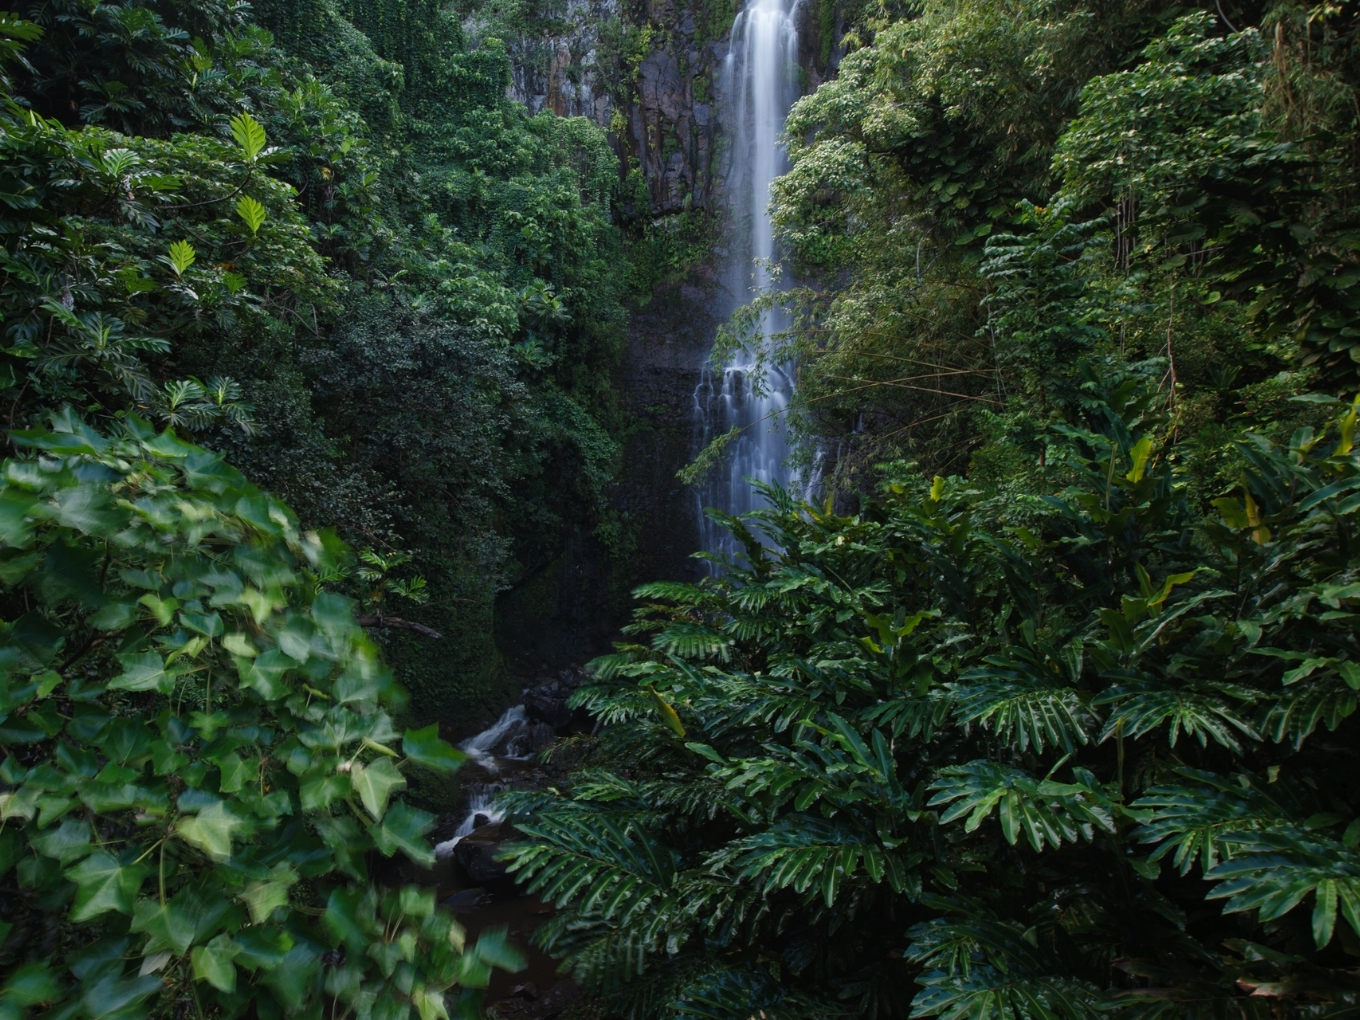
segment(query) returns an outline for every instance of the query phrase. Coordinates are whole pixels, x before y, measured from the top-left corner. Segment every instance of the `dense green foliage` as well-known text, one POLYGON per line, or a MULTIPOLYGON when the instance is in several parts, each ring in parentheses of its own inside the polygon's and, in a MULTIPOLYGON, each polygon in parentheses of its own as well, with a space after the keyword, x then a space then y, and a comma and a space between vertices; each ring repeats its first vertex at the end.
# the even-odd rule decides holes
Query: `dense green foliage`
POLYGON ((1073 1018, 1103 1014, 1216 1016, 1350 1008, 1360 942, 1360 805, 1354 779, 1360 459, 1354 449, 1355 407, 1322 434, 1303 428, 1283 447, 1257 436, 1242 440, 1243 488, 1201 516, 1190 503, 1196 481, 1171 454, 1172 427, 1146 378, 1089 378, 1081 421, 1044 434, 1045 465, 1034 493, 987 494, 958 479, 903 477, 854 518, 788 502, 755 517, 783 552, 769 552, 737 521, 750 560, 713 584, 648 586, 634 633, 653 637, 597 664, 600 683, 577 697, 609 724, 597 760, 565 794, 518 795, 530 841, 514 857, 531 890, 571 905, 542 936, 583 978, 618 994, 631 1015, 899 1016, 1073 1018))
POLYGON ((570 785, 511 799, 527 838, 510 856, 529 888, 567 908, 540 931, 543 942, 631 1017, 908 1016, 979 1020, 1088 1020, 1092 1017, 1325 1017, 1354 1011, 1360 971, 1360 791, 1355 787, 1360 456, 1355 451, 1357 367, 1356 147, 1360 132, 1355 5, 1188 10, 1150 3, 926 2, 860 24, 858 49, 790 115, 793 170, 776 184, 775 217, 803 286, 762 300, 792 305, 796 324, 766 357, 800 363, 796 428, 835 468, 823 506, 771 492, 774 509, 731 522, 746 552, 703 583, 646 585, 630 643, 595 664, 597 683, 576 696, 604 722, 570 785))
POLYGON ((259 15, 279 30, 280 46, 237 5, 129 3, 45 5, 34 16, 44 32, 9 69, 14 100, 39 116, 12 113, 5 159, 11 210, 3 226, 8 256, 4 312, 12 357, 31 358, 32 380, 16 365, 9 423, 20 426, 66 400, 103 416, 131 409, 200 434, 256 481, 285 498, 308 524, 334 524, 347 539, 386 555, 403 550, 428 580, 429 604, 413 614, 447 634, 452 648, 434 657, 427 643, 394 648, 426 715, 497 700, 498 659, 489 637, 493 594, 532 564, 556 556, 565 531, 590 525, 613 465, 615 416, 607 384, 620 341, 618 236, 610 215, 619 166, 601 132, 585 121, 526 114, 504 96, 510 63, 496 43, 468 52, 457 22, 432 6, 261 5, 259 15), (233 135, 244 114, 263 131, 247 148, 233 135))
POLYGON ((448 772, 461 758, 431 727, 399 733, 391 715, 404 709, 404 696, 354 618, 353 602, 322 587, 343 572, 346 549, 332 539, 299 530, 297 517, 211 453, 130 417, 117 438, 105 438, 67 412, 48 429, 12 433, 16 445, 38 456, 6 460, 0 489, 6 617, 0 647, 5 675, 0 772, 0 873, 5 874, 1 1008, 16 1020, 40 1004, 50 1016, 130 1018, 195 1010, 198 1015, 319 1016, 324 1001, 358 1017, 448 1017, 444 995, 455 983, 484 988, 492 965, 517 966, 501 934, 465 951, 463 931, 429 888, 381 886, 369 879, 368 853, 434 862, 425 834, 434 817, 392 798, 416 766, 448 772))
POLYGON ((1240 24, 1251 12, 1227 9, 1242 31, 1229 31, 1217 12, 1174 19, 1179 10, 1154 3, 922 4, 916 17, 878 24, 871 43, 845 57, 839 77, 796 105, 789 122, 794 170, 777 184, 776 216, 797 265, 834 285, 799 289, 789 296, 802 315, 788 341, 803 360, 801 395, 809 433, 838 442, 840 481, 904 455, 940 470, 962 471, 997 454, 990 437, 1043 426, 1067 413, 1077 359, 1089 355, 1164 362, 1164 390, 1179 412, 1181 432, 1207 458, 1227 452, 1226 418, 1248 426, 1288 413, 1279 400, 1315 384, 1337 393, 1354 385, 1356 96, 1355 11, 1348 5, 1316 11, 1284 3, 1271 7, 1258 28, 1240 24))
POLYGON ((277 44, 240 3, 125 1, 34 4, 30 20, 0 13, 0 252, 5 340, 0 370, 11 456, 0 469, 0 1011, 6 1017, 349 1017, 390 1020, 476 1015, 492 966, 519 966, 501 931, 469 945, 453 915, 401 876, 434 860, 426 835, 435 818, 399 796, 409 786, 436 800, 462 756, 440 738, 434 716, 495 706, 496 659, 487 624, 495 592, 523 557, 555 545, 558 530, 586 522, 612 464, 606 386, 620 315, 607 265, 618 247, 609 212, 618 163, 590 124, 529 117, 503 97, 508 60, 496 47, 467 52, 455 21, 405 9, 396 24, 363 5, 351 12, 384 51, 330 7, 319 7, 312 67, 277 44), (447 653, 388 646, 416 704, 363 626, 390 625, 394 601, 446 630, 447 653), (362 546, 357 555, 324 523, 362 546))

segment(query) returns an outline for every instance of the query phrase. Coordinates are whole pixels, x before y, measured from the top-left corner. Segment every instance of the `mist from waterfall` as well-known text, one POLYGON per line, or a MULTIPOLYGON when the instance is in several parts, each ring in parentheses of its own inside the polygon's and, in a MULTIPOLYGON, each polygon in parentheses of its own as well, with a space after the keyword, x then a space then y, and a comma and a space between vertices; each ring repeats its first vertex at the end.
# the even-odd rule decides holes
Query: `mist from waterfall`
MULTIPOLYGON (((776 286, 769 269, 776 250, 769 208, 772 181, 787 169, 786 156, 779 142, 789 108, 798 96, 798 38, 793 15, 797 0, 753 0, 734 22, 730 49, 723 68, 720 91, 726 105, 726 134, 732 149, 728 188, 732 229, 729 289, 740 305, 776 286)), ((727 450, 723 469, 715 469, 698 493, 702 550, 730 554, 736 549, 731 535, 702 514, 710 506, 735 516, 768 505, 749 479, 796 488, 798 480, 786 463, 790 450, 784 413, 793 394, 794 381, 790 366, 771 364, 768 356, 757 366, 759 351, 768 351, 768 338, 786 327, 785 317, 779 311, 764 312, 751 343, 755 349, 735 352, 721 369, 707 365, 695 394, 695 452, 736 426, 743 430, 727 450)))

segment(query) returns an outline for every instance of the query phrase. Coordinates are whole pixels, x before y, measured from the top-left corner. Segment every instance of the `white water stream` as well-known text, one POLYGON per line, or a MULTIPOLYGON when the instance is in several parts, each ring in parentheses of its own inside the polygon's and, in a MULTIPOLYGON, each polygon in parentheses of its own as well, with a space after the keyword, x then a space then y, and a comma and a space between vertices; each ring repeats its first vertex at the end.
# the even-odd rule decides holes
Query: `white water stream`
MULTIPOLYGON (((525 761, 533 756, 524 734, 529 721, 525 707, 521 704, 506 710, 497 721, 485 730, 458 745, 475 763, 494 776, 500 771, 500 763, 506 761, 525 761)), ((502 821, 505 813, 495 806, 495 795, 508 787, 503 782, 473 784, 468 788, 469 798, 467 812, 451 839, 435 845, 434 849, 437 860, 448 859, 461 839, 471 834, 478 826, 477 817, 484 816, 484 824, 502 821)))
MULTIPOLYGON (((723 67, 721 90, 727 106, 727 132, 733 150, 728 189, 731 199, 733 253, 729 266, 731 292, 742 302, 777 287, 770 268, 775 255, 774 234, 769 209, 772 180, 787 170, 787 160, 779 141, 789 108, 798 96, 798 38, 793 15, 798 0, 753 0, 734 22, 729 52, 723 67)), ((743 430, 727 451, 726 470, 715 470, 699 492, 701 546, 706 552, 733 553, 736 547, 729 533, 702 515, 707 506, 735 516, 767 505, 750 480, 800 489, 800 483, 786 462, 790 451, 784 412, 795 389, 791 366, 768 363, 769 337, 788 326, 782 315, 773 311, 763 314, 751 349, 736 352, 719 371, 708 365, 695 393, 696 451, 736 426, 743 430)))

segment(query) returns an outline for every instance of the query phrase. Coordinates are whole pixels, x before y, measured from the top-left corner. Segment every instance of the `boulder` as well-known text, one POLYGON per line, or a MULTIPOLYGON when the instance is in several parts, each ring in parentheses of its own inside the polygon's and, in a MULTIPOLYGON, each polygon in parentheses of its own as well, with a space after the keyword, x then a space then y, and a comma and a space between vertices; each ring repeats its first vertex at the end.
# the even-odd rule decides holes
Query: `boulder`
POLYGON ((545 992, 540 993, 530 984, 518 986, 512 991, 512 995, 490 1006, 487 1011, 488 1016, 505 1020, 548 1020, 561 1014, 581 996, 581 990, 572 979, 568 978, 555 984, 545 992))
POLYGON ((530 718, 547 724, 556 730, 569 724, 573 713, 566 703, 573 690, 555 680, 543 685, 531 688, 523 695, 523 703, 530 718))
POLYGON ((447 907, 457 913, 472 913, 491 903, 493 898, 483 888, 475 887, 459 891, 441 902, 441 906, 447 907))
POLYGON ((522 834, 506 822, 496 822, 479 827, 458 842, 454 849, 454 856, 470 880, 484 886, 505 886, 513 884, 506 871, 504 864, 496 859, 502 843, 521 838, 522 834))

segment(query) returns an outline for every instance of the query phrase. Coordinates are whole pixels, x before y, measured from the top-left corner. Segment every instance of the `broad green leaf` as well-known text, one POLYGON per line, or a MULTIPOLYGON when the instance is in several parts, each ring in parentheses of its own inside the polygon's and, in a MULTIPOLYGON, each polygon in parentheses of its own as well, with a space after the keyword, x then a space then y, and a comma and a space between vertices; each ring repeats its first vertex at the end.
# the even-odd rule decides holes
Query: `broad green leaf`
POLYGON ((237 964, 253 970, 263 969, 270 970, 278 966, 293 946, 293 940, 285 931, 267 926, 256 925, 242 929, 232 937, 238 948, 237 964))
POLYGON ((275 909, 287 905, 291 886, 297 882, 298 875, 286 865, 280 865, 274 869, 274 877, 269 880, 249 883, 240 895, 241 900, 247 904, 252 920, 256 924, 261 924, 270 919, 275 909))
POLYGON ((255 161, 263 150, 267 141, 265 129, 248 113, 243 112, 230 120, 230 127, 233 138, 241 149, 246 160, 251 162, 255 161))
POLYGON ((182 276, 197 260, 196 250, 184 239, 171 244, 168 250, 168 256, 169 262, 177 276, 182 276))
POLYGON ((299 795, 303 812, 318 812, 323 811, 336 801, 347 796, 351 788, 351 780, 343 774, 336 773, 331 763, 328 762, 304 774, 299 783, 299 795))
POLYGON ((182 817, 176 825, 175 832, 181 839, 202 850, 211 857, 219 861, 229 859, 232 852, 232 838, 244 823, 229 812, 224 804, 215 803, 192 815, 182 817))
POLYGON ((435 724, 420 730, 407 730, 404 737, 402 747, 403 752, 408 759, 417 764, 443 771, 455 771, 466 758, 466 754, 458 750, 438 737, 439 725, 435 724))
POLYGON ((350 771, 350 783, 369 813, 375 820, 381 820, 387 808, 387 804, 392 792, 405 788, 407 782, 389 758, 382 757, 367 765, 355 761, 350 771))
POLYGON ((248 759, 244 761, 233 753, 222 756, 215 761, 221 772, 219 791, 225 793, 235 793, 248 783, 254 782, 259 773, 259 759, 248 759))
POLYGON ((148 608, 161 626, 168 626, 174 618, 175 610, 179 608, 179 601, 173 598, 162 599, 150 592, 140 597, 137 601, 148 608))
POLYGON ((388 810, 380 823, 370 826, 369 830, 379 850, 386 856, 391 856, 399 851, 404 853, 415 863, 427 866, 434 864, 434 855, 425 836, 434 823, 434 816, 399 802, 388 810))
POLYGON ((147 868, 138 864, 123 865, 108 852, 101 850, 65 872, 66 877, 76 884, 78 888, 71 912, 71 920, 79 922, 88 920, 110 911, 131 915, 135 896, 148 872, 147 868))
POLYGON ((184 954, 195 939, 201 911, 197 903, 184 894, 179 894, 162 904, 158 899, 139 899, 135 904, 131 931, 147 933, 149 940, 146 948, 148 952, 166 948, 171 949, 178 955, 184 954))
POLYGON ((58 828, 51 830, 32 840, 33 846, 46 856, 55 858, 65 865, 94 851, 91 841, 92 832, 89 823, 81 819, 67 818, 58 828))
POLYGON ((1130 452, 1132 467, 1126 475, 1127 480, 1134 483, 1140 482, 1143 478, 1153 447, 1153 440, 1148 436, 1144 436, 1134 445, 1130 452))
POLYGON ((243 658, 253 658, 258 655, 258 651, 247 636, 238 632, 233 632, 222 638, 222 646, 232 655, 243 658))
POLYGON ((480 934, 471 952, 485 962, 495 967, 511 972, 517 972, 524 969, 527 965, 521 954, 509 943, 506 928, 498 927, 480 934))
POLYGON ((109 688, 115 690, 142 691, 154 690, 164 694, 172 693, 180 671, 169 669, 161 655, 153 651, 140 653, 118 656, 124 672, 108 683, 109 688))
POLYGON ((264 206, 257 200, 249 196, 243 196, 238 202, 235 208, 236 212, 249 228, 253 234, 257 234, 267 217, 267 212, 264 206))
POLYGON ((239 950, 229 936, 224 933, 217 936, 204 946, 194 947, 191 958, 193 973, 196 980, 204 980, 224 992, 233 992, 236 986, 236 969, 233 962, 239 950))
POLYGON ((0 991, 0 1000, 21 1008, 57 1000, 60 995, 60 985, 54 972, 46 962, 29 962, 19 966, 6 978, 0 991))

